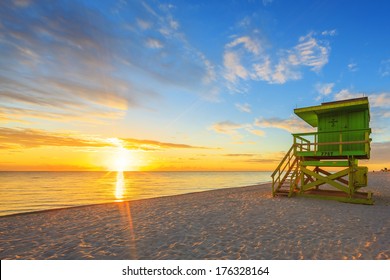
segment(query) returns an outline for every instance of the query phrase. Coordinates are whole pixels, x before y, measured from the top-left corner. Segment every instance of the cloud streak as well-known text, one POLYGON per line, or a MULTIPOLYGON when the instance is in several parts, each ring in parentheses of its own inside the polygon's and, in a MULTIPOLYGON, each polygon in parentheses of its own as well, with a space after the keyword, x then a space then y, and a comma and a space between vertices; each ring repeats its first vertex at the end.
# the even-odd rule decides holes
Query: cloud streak
POLYGON ((299 133, 313 131, 313 128, 312 128, 303 121, 297 118, 297 117, 293 117, 288 119, 274 118, 260 118, 255 120, 255 125, 259 127, 263 127, 276 128, 280 129, 285 130, 291 133, 299 133))
POLYGON ((153 140, 142 140, 130 138, 125 138, 127 139, 121 139, 122 143, 123 146, 128 149, 137 149, 141 150, 150 151, 165 149, 214 149, 212 148, 199 146, 195 146, 186 144, 174 143, 161 142, 153 140))
POLYGON ((119 138, 107 138, 85 135, 80 135, 72 133, 61 133, 35 129, 11 128, 0 127, 0 149, 18 149, 44 147, 78 147, 83 148, 88 147, 92 148, 115 147, 122 147, 127 149, 148 151, 170 149, 215 149, 208 147, 196 146, 180 143, 171 143, 152 140, 143 140, 131 138, 117 139, 119 138))
POLYGON ((249 113, 251 113, 251 108, 250 104, 246 103, 243 104, 237 103, 235 105, 238 110, 242 112, 249 113))
POLYGON ((0 104, 12 102, 14 110, 24 110, 28 106, 29 110, 37 113, 41 112, 43 119, 49 115, 57 115, 57 119, 65 115, 81 115, 82 111, 110 113, 115 110, 114 116, 120 116, 119 112, 124 111, 130 106, 138 106, 137 97, 131 93, 131 83, 115 76, 112 55, 112 50, 105 40, 115 43, 119 40, 111 35, 110 29, 114 25, 95 10, 87 10, 85 6, 75 3, 67 5, 60 2, 51 3, 32 2, 25 6, 14 5, 15 2, 6 1, 2 7, 0 17, 4 19, 0 44, 3 56, 0 60, 0 104))
POLYGON ((243 130, 250 133, 251 134, 262 137, 266 134, 265 133, 264 131, 258 129, 254 129, 253 125, 251 124, 240 124, 229 121, 224 121, 213 124, 210 129, 214 130, 216 132, 221 134, 225 134, 230 136, 234 139, 238 139, 243 138, 242 130, 243 132, 243 130))
POLYGON ((239 137, 238 129, 246 128, 249 126, 246 124, 239 124, 229 121, 223 121, 221 122, 216 123, 210 128, 212 129, 216 132, 218 133, 225 134, 235 137, 239 137))
MULTIPOLYGON (((87 7, 82 1, 69 3, 61 1, 15 1, 5 0, 0 11, 1 24, 0 47, 2 55, 0 59, 0 107, 6 106, 21 110, 26 109, 42 114, 41 118, 46 119, 48 115, 57 115, 57 119, 65 115, 82 116, 86 110, 85 119, 88 123, 88 113, 101 116, 100 122, 113 113, 108 119, 121 118, 129 108, 151 108, 161 97, 161 93, 156 90, 163 85, 170 87, 181 87, 192 93, 208 92, 215 78, 214 66, 203 54, 191 46, 180 29, 180 24, 171 13, 171 8, 160 6, 152 7, 142 2, 101 3, 98 7, 87 7), (107 16, 107 11, 112 11, 111 16, 107 16)), ((27 117, 20 116, 13 121, 28 122, 27 117)), ((3 114, 9 114, 7 110, 3 108, 3 114)))
POLYGON ((4 148, 10 149, 31 148, 41 147, 48 146, 55 146, 59 147, 63 146, 70 147, 101 147, 112 146, 110 142, 100 139, 92 137, 82 137, 64 133, 54 133, 42 130, 31 129, 27 129, 7 128, 2 127, 0 130, 0 145, 4 148))

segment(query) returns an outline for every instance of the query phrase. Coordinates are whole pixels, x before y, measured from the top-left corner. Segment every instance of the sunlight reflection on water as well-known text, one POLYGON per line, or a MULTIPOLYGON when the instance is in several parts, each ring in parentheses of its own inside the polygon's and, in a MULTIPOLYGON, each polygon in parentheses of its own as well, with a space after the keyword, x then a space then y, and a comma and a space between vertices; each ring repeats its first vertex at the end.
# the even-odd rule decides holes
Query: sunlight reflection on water
POLYGON ((117 172, 116 181, 115 196, 116 200, 114 201, 118 202, 122 202, 123 200, 125 189, 124 176, 123 171, 119 171, 117 172))
POLYGON ((271 172, 4 172, 0 172, 0 216, 11 214, 75 206, 158 197, 217 189, 243 186, 269 182, 271 172))

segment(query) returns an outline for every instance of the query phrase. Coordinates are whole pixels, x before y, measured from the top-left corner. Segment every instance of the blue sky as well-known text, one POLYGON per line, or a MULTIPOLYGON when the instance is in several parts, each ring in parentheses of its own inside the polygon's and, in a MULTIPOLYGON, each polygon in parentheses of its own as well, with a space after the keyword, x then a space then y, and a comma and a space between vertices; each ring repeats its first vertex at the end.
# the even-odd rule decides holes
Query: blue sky
MULTIPOLYGON (((310 130, 302 121, 293 116, 293 108, 316 105, 328 101, 365 96, 369 97, 371 108, 371 122, 373 143, 372 168, 389 165, 390 151, 390 36, 388 30, 390 4, 386 1, 284 1, 278 0, 214 1, 45 1, 14 0, 0 2, 0 145, 3 156, 2 169, 12 169, 18 164, 10 158, 17 152, 28 157, 36 156, 32 149, 50 148, 55 156, 46 158, 49 165, 71 147, 76 147, 85 157, 95 159, 96 141, 118 138, 145 162, 157 162, 155 169, 204 169, 201 162, 210 161, 213 168, 223 169, 227 161, 232 162, 226 169, 271 170, 292 142, 291 132, 302 132, 310 130), (88 149, 85 139, 95 139, 88 149), (36 139, 37 143, 27 143, 27 139, 36 139), (67 138, 75 140, 71 146, 67 138)), ((22 168, 28 168, 34 163, 25 163, 22 168)))

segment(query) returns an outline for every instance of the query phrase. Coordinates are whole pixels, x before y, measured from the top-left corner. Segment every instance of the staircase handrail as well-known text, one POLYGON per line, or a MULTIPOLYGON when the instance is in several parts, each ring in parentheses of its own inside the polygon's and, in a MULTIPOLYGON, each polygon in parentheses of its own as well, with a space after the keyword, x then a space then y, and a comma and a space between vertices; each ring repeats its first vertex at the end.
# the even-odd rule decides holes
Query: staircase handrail
POLYGON ((271 177, 274 178, 274 177, 278 171, 280 171, 281 166, 282 166, 288 157, 290 157, 290 153, 293 151, 294 147, 294 145, 292 145, 289 150, 279 164, 275 170, 272 174, 271 177))
POLYGON ((295 158, 291 164, 291 160, 294 158, 295 152, 295 145, 293 144, 290 148, 289 150, 283 158, 276 169, 271 175, 272 179, 272 194, 275 195, 275 191, 279 190, 283 183, 285 182, 286 178, 293 168, 297 161, 295 158), (283 172, 287 169, 286 173, 285 173, 283 178, 281 179, 283 172))

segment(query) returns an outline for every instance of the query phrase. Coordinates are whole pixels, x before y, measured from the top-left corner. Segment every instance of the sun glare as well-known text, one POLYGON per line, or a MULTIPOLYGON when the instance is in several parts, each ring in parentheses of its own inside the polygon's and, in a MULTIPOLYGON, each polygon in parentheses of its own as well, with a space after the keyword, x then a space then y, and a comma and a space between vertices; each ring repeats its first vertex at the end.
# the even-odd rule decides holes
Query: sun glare
POLYGON ((110 147, 106 152, 104 156, 105 160, 104 159, 107 170, 112 171, 122 172, 127 171, 138 171, 143 162, 143 159, 137 151, 127 149, 121 140, 117 138, 109 138, 108 141, 114 147, 110 147))
POLYGON ((137 169, 138 161, 135 155, 130 151, 124 148, 120 147, 115 150, 111 156, 111 160, 108 162, 108 166, 109 170, 114 171, 122 172, 125 171, 136 171, 137 169))
POLYGON ((118 155, 118 156, 115 160, 114 167, 115 171, 121 172, 125 171, 128 164, 128 158, 124 155, 118 155))

